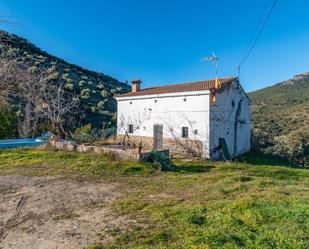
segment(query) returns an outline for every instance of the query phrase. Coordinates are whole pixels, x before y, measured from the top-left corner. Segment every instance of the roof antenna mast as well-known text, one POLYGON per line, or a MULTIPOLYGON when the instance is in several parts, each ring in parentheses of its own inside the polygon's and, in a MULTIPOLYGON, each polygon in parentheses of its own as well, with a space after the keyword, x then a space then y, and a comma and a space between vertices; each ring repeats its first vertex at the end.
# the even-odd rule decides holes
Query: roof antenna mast
POLYGON ((219 59, 214 52, 212 52, 212 56, 207 57, 203 57, 202 60, 202 61, 206 62, 211 61, 215 63, 216 69, 216 81, 215 86, 216 90, 218 88, 220 88, 220 83, 218 79, 218 63, 219 59))

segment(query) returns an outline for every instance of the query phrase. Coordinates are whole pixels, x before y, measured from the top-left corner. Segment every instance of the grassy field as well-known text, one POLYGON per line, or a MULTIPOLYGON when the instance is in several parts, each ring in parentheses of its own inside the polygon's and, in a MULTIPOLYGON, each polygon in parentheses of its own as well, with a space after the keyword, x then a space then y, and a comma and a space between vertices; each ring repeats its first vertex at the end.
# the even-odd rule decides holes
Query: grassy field
POLYGON ((88 248, 283 248, 304 249, 309 247, 309 170, 292 168, 283 162, 260 158, 255 155, 248 155, 242 162, 222 163, 199 161, 174 160, 174 166, 170 172, 159 172, 153 165, 122 162, 118 160, 114 156, 24 149, 26 150, 0 151, 0 174, 20 174, 33 176, 60 175, 64 177, 118 183, 121 187, 121 196, 112 203, 112 208, 116 214, 135 221, 133 225, 122 230, 112 229, 106 232, 116 238, 108 244, 92 246, 88 248))

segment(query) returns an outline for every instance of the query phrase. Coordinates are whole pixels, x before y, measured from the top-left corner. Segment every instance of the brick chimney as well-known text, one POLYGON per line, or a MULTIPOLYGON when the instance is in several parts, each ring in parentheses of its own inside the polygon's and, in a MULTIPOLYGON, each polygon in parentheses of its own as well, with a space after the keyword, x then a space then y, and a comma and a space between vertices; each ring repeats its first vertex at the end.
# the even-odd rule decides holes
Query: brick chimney
POLYGON ((139 79, 134 79, 136 80, 132 80, 132 92, 136 92, 140 91, 140 85, 142 81, 139 79))

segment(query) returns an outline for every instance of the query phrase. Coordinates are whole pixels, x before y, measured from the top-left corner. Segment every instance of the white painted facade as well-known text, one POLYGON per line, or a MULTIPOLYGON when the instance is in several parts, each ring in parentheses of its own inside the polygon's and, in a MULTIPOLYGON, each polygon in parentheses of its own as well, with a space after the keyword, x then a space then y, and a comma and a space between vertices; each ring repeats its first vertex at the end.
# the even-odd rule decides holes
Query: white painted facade
POLYGON ((248 97, 244 92, 239 83, 235 81, 228 86, 223 88, 217 95, 217 100, 214 104, 210 102, 210 90, 198 91, 193 91, 177 93, 168 93, 160 94, 116 97, 117 103, 117 135, 124 135, 129 132, 129 125, 133 126, 133 132, 131 135, 143 137, 153 137, 153 129, 154 125, 163 125, 163 138, 182 139, 183 126, 188 128, 188 139, 201 142, 203 146, 203 157, 213 159, 219 159, 221 155, 216 149, 219 145, 219 137, 225 138, 230 155, 235 156, 247 152, 250 148, 250 105, 248 97))

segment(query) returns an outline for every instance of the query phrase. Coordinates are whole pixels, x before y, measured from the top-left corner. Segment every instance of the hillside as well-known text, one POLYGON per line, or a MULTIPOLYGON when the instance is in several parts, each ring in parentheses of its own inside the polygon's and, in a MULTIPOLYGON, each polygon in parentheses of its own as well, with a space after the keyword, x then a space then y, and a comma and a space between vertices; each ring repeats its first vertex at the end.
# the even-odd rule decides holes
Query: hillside
MULTIPOLYGON (((60 80, 65 82, 66 91, 73 91, 80 96, 79 108, 79 115, 78 120, 80 124, 90 123, 94 126, 101 127, 103 122, 110 122, 116 110, 116 103, 112 96, 116 93, 128 92, 129 86, 105 74, 88 70, 76 65, 67 62, 59 58, 49 54, 43 51, 25 39, 15 35, 8 33, 4 31, 0 31, 0 59, 9 61, 13 59, 23 64, 25 71, 32 70, 30 71, 43 70, 51 78, 56 82, 60 81, 60 80)), ((16 99, 13 104, 14 112, 18 113, 22 112, 23 106, 16 99)))
POLYGON ((257 91, 249 93, 252 103, 252 138, 254 149, 269 154, 286 158, 302 164, 308 163, 309 151, 309 73, 304 73, 295 76, 291 79, 257 91))

